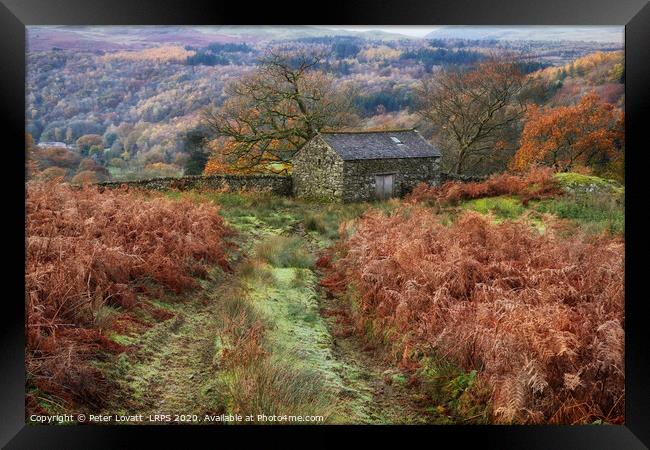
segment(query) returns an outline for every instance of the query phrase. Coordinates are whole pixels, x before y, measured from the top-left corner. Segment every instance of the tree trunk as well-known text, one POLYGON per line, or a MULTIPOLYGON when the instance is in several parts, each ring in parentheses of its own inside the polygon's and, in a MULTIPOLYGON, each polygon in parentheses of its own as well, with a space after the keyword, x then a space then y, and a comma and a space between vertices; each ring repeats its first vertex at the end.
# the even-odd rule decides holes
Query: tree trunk
POLYGON ((458 159, 455 165, 454 171, 456 175, 461 175, 462 173, 462 168, 465 156, 465 150, 461 150, 459 153, 458 159))

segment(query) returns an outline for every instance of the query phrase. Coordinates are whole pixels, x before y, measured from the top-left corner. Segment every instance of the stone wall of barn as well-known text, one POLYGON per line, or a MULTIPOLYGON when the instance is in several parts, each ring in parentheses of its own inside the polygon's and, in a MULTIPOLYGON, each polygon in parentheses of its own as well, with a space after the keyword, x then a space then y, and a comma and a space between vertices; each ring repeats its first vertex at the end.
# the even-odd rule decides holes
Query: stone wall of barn
POLYGON ((296 197, 312 199, 333 200, 340 200, 343 195, 344 187, 342 174, 343 170, 343 161, 320 137, 316 137, 306 144, 294 158, 292 162, 293 193, 296 197))
POLYGON ((343 173, 344 186, 342 195, 343 201, 373 201, 376 196, 376 181, 375 176, 381 174, 394 174, 393 196, 400 197, 406 194, 419 182, 426 182, 433 184, 439 182, 439 166, 440 158, 434 157, 430 158, 416 158, 373 160, 357 160, 344 162, 343 173))

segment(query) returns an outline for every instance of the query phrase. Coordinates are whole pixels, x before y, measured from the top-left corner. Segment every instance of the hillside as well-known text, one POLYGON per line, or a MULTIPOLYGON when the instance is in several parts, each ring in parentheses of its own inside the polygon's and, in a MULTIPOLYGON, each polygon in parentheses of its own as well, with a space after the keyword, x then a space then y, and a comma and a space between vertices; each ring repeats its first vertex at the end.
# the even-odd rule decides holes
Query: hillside
POLYGON ((576 59, 568 64, 556 67, 550 67, 538 72, 535 76, 550 82, 555 82, 557 89, 552 104, 568 104, 588 90, 593 90, 602 98, 609 103, 622 107, 624 106, 624 92, 625 64, 623 51, 615 51, 613 52, 595 52, 576 59))
POLYGON ((100 50, 104 51, 121 50, 136 50, 170 44, 183 45, 203 46, 213 43, 276 41, 280 40, 337 36, 346 36, 363 38, 392 40, 401 39, 409 39, 410 36, 376 30, 364 32, 358 31, 334 30, 322 27, 310 26, 267 26, 263 27, 231 26, 138 26, 30 26, 28 47, 30 51, 47 51, 53 48, 79 50, 100 50))
MULTIPOLYGON (((224 89, 227 84, 254 70, 258 60, 271 49, 324 52, 328 55, 319 68, 333 75, 336 86, 353 88, 353 103, 361 121, 353 125, 360 128, 413 127, 420 122, 414 111, 416 100, 413 92, 423 78, 445 66, 467 67, 492 54, 519 53, 526 72, 543 69, 540 78, 553 85, 553 103, 570 100, 594 85, 607 101, 622 105, 622 85, 617 77, 620 52, 600 52, 595 55, 612 55, 589 59, 593 51, 610 48, 612 44, 579 42, 523 41, 421 39, 377 30, 364 31, 334 30, 315 27, 274 27, 268 28, 216 27, 33 27, 28 31, 27 87, 27 130, 36 142, 63 142, 79 153, 75 142, 82 136, 100 136, 94 158, 114 178, 181 174, 187 158, 185 151, 187 135, 202 124, 202 111, 209 107, 220 107, 227 98, 224 89), (578 68, 560 80, 557 70, 575 60, 578 68)), ((69 177, 76 175, 72 168, 66 168, 69 177)))
POLYGON ((426 39, 464 39, 487 40, 526 41, 546 41, 551 34, 554 41, 571 41, 596 42, 613 45, 623 41, 623 28, 614 26, 609 27, 577 26, 546 26, 538 25, 523 27, 491 26, 442 26, 426 35, 426 39))

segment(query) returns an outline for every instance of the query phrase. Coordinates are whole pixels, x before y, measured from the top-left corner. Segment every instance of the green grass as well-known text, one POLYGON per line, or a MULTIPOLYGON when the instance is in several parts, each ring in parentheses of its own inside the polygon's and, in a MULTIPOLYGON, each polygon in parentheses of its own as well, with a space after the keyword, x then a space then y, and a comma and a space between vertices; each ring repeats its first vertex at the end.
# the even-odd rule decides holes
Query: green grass
POLYGON ((526 209, 521 202, 521 201, 515 198, 506 196, 501 196, 497 197, 489 197, 472 200, 463 203, 462 208, 473 210, 485 214, 492 213, 498 221, 508 219, 512 220, 518 218, 526 209))
POLYGON ((130 167, 122 168, 112 166, 108 166, 109 175, 111 181, 133 181, 145 179, 165 177, 172 177, 177 178, 183 176, 183 170, 179 168, 176 170, 174 169, 160 170, 149 168, 130 167))
POLYGON ((607 232, 611 234, 624 234, 625 213, 622 199, 615 195, 568 194, 562 197, 538 202, 530 205, 539 212, 553 214, 560 218, 577 222, 586 231, 590 233, 607 232))
POLYGON ((490 214, 494 217, 494 221, 498 223, 504 220, 516 220, 524 214, 534 227, 543 234, 546 228, 541 214, 551 214, 561 219, 569 220, 579 225, 581 229, 588 233, 596 233, 607 232, 611 234, 624 235, 624 187, 614 181, 601 178, 573 173, 560 173, 555 175, 567 192, 555 198, 538 201, 531 201, 526 207, 516 198, 507 196, 489 197, 467 201, 460 204, 463 209, 476 211, 485 214, 490 214))
POLYGON ((313 266, 314 262, 314 258, 305 245, 302 239, 296 236, 289 237, 285 236, 271 236, 257 245, 254 252, 254 256, 270 264, 275 267, 284 268, 309 268, 313 266))
POLYGON ((133 337, 126 335, 114 333, 108 338, 115 342, 121 345, 126 346, 132 345, 138 342, 138 338, 137 337, 133 337))
MULTIPOLYGON (((336 371, 337 363, 331 352, 331 338, 318 310, 315 274, 308 268, 266 266, 257 266, 257 271, 242 274, 241 280, 246 288, 248 303, 265 323, 264 344, 267 354, 265 358, 250 365, 233 369, 226 383, 231 396, 238 407, 253 414, 302 414, 330 416, 333 410, 335 388, 342 383, 336 371), (263 277, 258 272, 267 272, 263 277)), ((255 250, 266 244, 262 241, 255 250)))

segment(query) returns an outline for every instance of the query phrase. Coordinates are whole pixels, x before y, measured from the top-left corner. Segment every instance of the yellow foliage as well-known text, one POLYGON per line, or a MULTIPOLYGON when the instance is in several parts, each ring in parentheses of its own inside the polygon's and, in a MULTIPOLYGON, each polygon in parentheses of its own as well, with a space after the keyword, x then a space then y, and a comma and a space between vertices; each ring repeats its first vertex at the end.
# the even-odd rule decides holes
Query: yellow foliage
POLYGON ((384 45, 376 47, 371 47, 360 52, 359 55, 362 59, 364 58, 367 60, 398 60, 402 53, 400 50, 394 49, 384 45))
POLYGON ((581 57, 561 67, 550 67, 543 70, 538 75, 548 80, 555 78, 563 71, 569 75, 573 73, 580 76, 584 75, 589 79, 596 84, 601 84, 605 82, 616 82, 623 72, 624 60, 624 51, 599 52, 599 51, 581 57))
POLYGON ((118 59, 138 61, 155 61, 159 62, 176 61, 183 61, 188 57, 193 56, 196 52, 185 50, 182 46, 168 45, 136 51, 121 51, 109 54, 102 57, 103 61, 108 61, 118 59))

